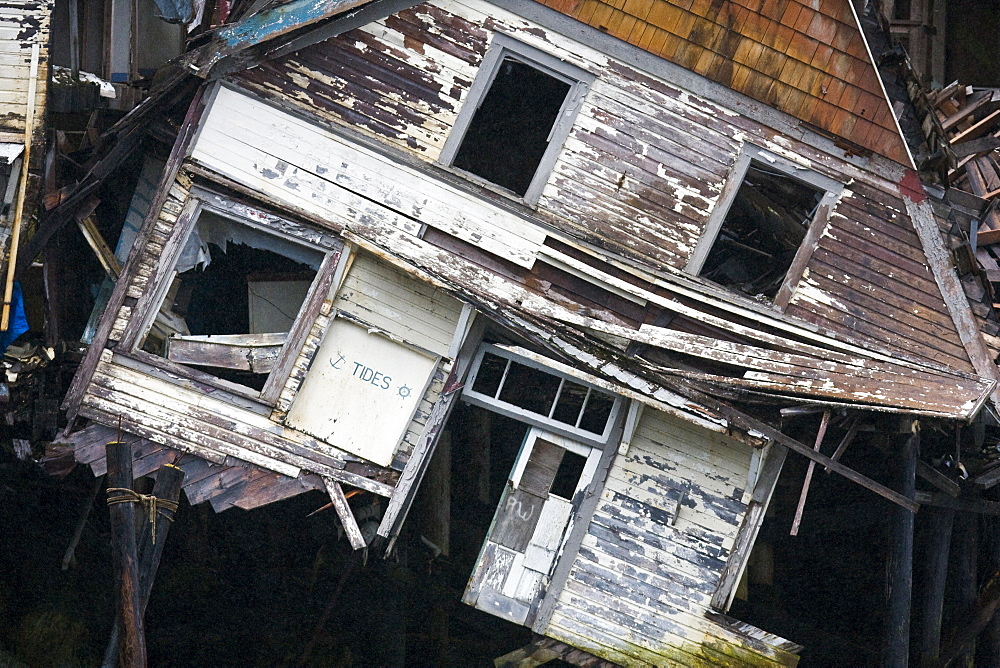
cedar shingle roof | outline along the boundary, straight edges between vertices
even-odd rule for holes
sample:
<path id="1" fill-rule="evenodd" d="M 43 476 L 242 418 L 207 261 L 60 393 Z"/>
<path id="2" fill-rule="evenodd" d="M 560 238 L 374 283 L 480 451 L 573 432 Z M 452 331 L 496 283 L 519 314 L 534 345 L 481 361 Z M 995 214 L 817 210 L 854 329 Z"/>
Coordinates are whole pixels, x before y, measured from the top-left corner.
<path id="1" fill-rule="evenodd" d="M 911 163 L 848 0 L 537 0 L 544 5 L 662 57 L 852 143 L 907 165 Z"/>

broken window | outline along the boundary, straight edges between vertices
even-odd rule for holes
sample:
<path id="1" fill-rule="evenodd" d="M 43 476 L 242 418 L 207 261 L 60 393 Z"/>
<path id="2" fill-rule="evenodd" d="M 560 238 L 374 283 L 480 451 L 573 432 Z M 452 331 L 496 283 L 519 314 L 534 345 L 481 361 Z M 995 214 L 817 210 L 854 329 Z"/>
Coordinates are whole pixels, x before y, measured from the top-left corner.
<path id="1" fill-rule="evenodd" d="M 817 224 L 817 216 L 823 205 L 831 205 L 840 186 L 820 175 L 799 169 L 758 150 L 743 155 L 734 170 L 734 175 L 741 175 L 739 186 L 724 193 L 710 221 L 703 239 L 688 266 L 690 272 L 755 298 L 784 305 L 788 295 L 778 293 L 790 291 L 792 281 L 799 277 L 788 273 L 799 255 L 811 227 Z"/>
<path id="2" fill-rule="evenodd" d="M 442 153 L 441 160 L 467 174 L 510 191 L 529 202 L 537 200 L 558 152 L 572 125 L 573 119 L 592 76 L 549 55 L 498 35 L 482 66 Z"/>
<path id="3" fill-rule="evenodd" d="M 289 221 L 282 221 L 281 232 L 200 206 L 183 244 L 172 262 L 173 269 L 156 289 L 155 306 L 147 316 L 148 324 L 136 347 L 140 350 L 244 388 L 262 392 L 308 300 L 318 275 L 328 270 L 330 249 L 306 243 L 305 238 L 325 238 Z M 284 232 L 298 231 L 302 239 Z"/>
<path id="4" fill-rule="evenodd" d="M 617 396 L 539 365 L 500 348 L 487 345 L 478 354 L 465 391 L 467 400 L 512 417 L 591 440 L 606 441 L 619 406 L 619 400 Z"/>

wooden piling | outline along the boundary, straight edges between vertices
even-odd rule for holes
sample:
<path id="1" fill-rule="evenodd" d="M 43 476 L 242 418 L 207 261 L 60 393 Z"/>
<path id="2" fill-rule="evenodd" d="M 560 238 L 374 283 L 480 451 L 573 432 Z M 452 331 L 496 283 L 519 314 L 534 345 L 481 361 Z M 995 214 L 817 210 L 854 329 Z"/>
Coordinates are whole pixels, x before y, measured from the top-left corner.
<path id="1" fill-rule="evenodd" d="M 139 595 L 140 614 L 144 615 L 169 529 L 176 512 L 168 508 L 158 516 L 154 526 L 153 522 L 145 521 L 138 541 L 139 559 Z M 152 494 L 156 498 L 174 503 L 178 501 L 184 478 L 184 470 L 169 464 L 159 468 Z M 116 618 L 101 668 L 114 668 L 118 663 L 121 627 L 119 622 Z"/>
<path id="2" fill-rule="evenodd" d="M 952 531 L 955 513 L 954 509 L 929 507 L 925 510 L 929 524 L 928 531 L 929 535 L 924 562 L 924 592 L 918 648 L 921 666 L 932 666 L 940 653 L 941 629 Z"/>
<path id="3" fill-rule="evenodd" d="M 895 506 L 889 510 L 889 542 L 887 560 L 887 611 L 885 622 L 882 666 L 886 668 L 904 668 L 908 665 L 912 587 L 912 557 L 914 533 L 914 512 L 900 506 Z M 902 442 L 895 448 L 896 460 L 896 482 L 894 486 L 904 496 L 910 499 L 915 497 L 915 487 L 917 454 L 919 443 L 919 431 L 902 436 Z"/>
<path id="4" fill-rule="evenodd" d="M 118 646 L 119 666 L 145 668 L 147 661 L 143 622 L 140 601 L 140 591 L 138 571 L 138 557 L 135 524 L 135 503 L 114 503 L 109 505 L 112 542 L 112 562 L 117 595 L 117 617 L 121 630 Z M 113 488 L 132 490 L 132 460 L 131 445 L 114 441 L 106 445 L 107 473 L 109 491 Z"/>

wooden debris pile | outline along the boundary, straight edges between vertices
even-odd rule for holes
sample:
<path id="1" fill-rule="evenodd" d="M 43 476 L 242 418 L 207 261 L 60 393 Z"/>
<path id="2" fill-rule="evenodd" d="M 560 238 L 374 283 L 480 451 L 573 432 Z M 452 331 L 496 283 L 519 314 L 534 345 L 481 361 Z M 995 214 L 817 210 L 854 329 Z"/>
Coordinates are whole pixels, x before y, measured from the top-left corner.
<path id="1" fill-rule="evenodd" d="M 950 236 L 958 270 L 962 276 L 966 293 L 987 337 L 987 343 L 1000 353 L 1000 343 L 996 310 L 1000 303 L 1000 172 L 1000 89 L 979 89 L 961 84 L 956 81 L 942 89 L 925 93 L 927 106 L 934 110 L 935 124 L 948 140 L 951 164 L 947 168 L 948 201 L 952 208 L 949 218 L 953 228 Z"/>

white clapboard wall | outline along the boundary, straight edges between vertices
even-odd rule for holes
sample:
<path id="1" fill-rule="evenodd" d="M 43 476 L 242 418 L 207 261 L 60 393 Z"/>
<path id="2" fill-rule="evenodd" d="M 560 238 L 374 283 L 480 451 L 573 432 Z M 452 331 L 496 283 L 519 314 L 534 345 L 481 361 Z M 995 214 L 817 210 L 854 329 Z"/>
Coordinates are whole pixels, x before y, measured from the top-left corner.
<path id="1" fill-rule="evenodd" d="M 218 88 L 190 155 L 193 159 L 219 173 L 278 200 L 344 227 L 369 215 L 416 235 L 424 225 L 429 225 L 521 266 L 531 267 L 546 233 L 521 217 L 491 205 L 469 193 L 430 178 L 413 168 L 399 163 L 245 93 L 226 87 Z"/>
<path id="2" fill-rule="evenodd" d="M 612 465 L 602 495 L 544 634 L 625 665 L 735 665 L 733 657 L 715 656 L 712 647 L 752 652 L 755 665 L 783 665 L 794 658 L 786 652 L 755 643 L 751 648 L 746 639 L 704 617 L 745 513 L 752 448 L 722 434 L 705 430 L 658 411 L 645 410 L 625 455 L 619 455 Z"/>

